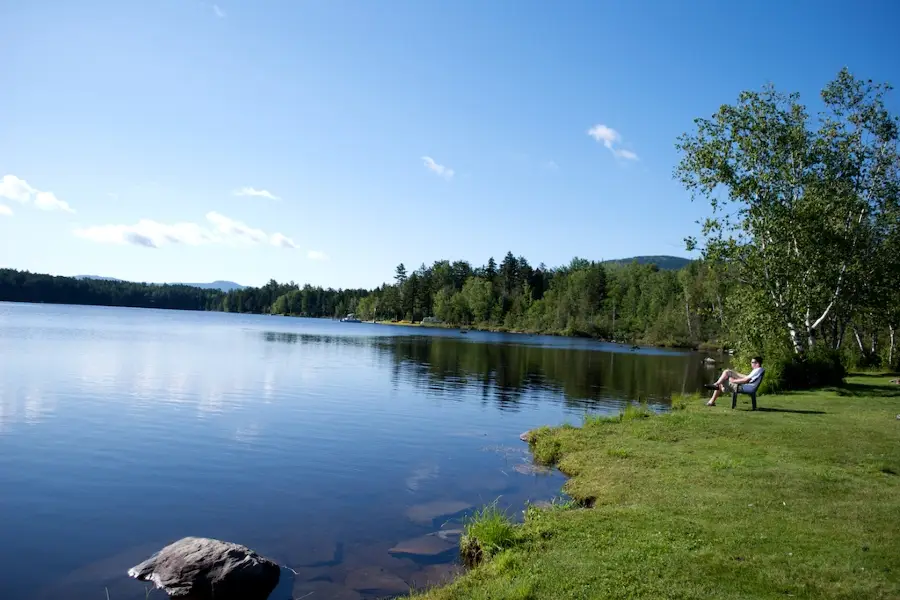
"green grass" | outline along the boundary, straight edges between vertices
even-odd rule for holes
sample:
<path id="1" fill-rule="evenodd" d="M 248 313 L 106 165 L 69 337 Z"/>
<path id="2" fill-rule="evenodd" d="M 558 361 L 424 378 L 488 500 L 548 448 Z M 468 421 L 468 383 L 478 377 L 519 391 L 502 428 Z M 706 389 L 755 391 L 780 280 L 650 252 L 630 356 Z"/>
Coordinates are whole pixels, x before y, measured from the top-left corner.
<path id="1" fill-rule="evenodd" d="M 516 542 L 519 531 L 507 514 L 499 509 L 496 501 L 478 511 L 465 519 L 463 533 L 460 542 L 460 553 L 464 563 L 468 566 L 475 566 L 504 550 L 513 546 Z"/>
<path id="2" fill-rule="evenodd" d="M 449 586 L 427 591 L 419 600 L 556 599 L 576 598 L 681 599 L 900 599 L 900 419 L 900 386 L 888 383 L 889 376 L 856 376 L 840 389 L 759 397 L 760 410 L 752 413 L 744 397 L 733 412 L 729 402 L 714 408 L 703 408 L 701 398 L 684 399 L 685 409 L 659 416 L 644 416 L 639 406 L 617 419 L 586 418 L 582 428 L 542 428 L 531 433 L 533 450 L 552 457 L 570 478 L 564 489 L 574 502 L 545 509 L 528 506 L 524 525 L 512 526 L 490 510 L 483 521 L 504 532 L 485 561 Z M 473 527 L 472 537 L 490 537 Z"/>

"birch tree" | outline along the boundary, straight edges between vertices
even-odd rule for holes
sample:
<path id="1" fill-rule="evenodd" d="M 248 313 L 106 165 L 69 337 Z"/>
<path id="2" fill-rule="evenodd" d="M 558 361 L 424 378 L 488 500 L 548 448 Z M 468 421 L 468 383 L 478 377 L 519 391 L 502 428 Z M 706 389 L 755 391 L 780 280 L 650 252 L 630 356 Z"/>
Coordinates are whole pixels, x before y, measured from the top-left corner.
<path id="1" fill-rule="evenodd" d="M 878 238 L 896 224 L 898 196 L 898 121 L 884 107 L 884 97 L 891 87 L 858 80 L 845 69 L 821 93 L 823 108 L 817 119 L 811 119 L 798 94 L 781 94 L 771 84 L 759 92 L 743 92 L 735 105 L 723 105 L 712 117 L 695 119 L 696 130 L 679 137 L 677 147 L 683 156 L 674 174 L 693 195 L 709 202 L 712 214 L 702 225 L 701 239 L 688 238 L 689 250 L 700 246 L 706 258 L 735 266 L 736 281 L 757 291 L 799 355 L 816 345 L 825 320 L 850 312 L 843 310 L 866 278 L 874 276 L 870 252 Z"/>

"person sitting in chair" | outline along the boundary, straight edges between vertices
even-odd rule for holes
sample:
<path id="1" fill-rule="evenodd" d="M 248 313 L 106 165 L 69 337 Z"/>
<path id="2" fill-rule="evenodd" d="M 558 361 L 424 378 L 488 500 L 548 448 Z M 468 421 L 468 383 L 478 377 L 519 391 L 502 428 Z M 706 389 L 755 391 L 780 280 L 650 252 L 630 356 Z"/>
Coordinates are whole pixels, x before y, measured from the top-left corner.
<path id="1" fill-rule="evenodd" d="M 745 375 L 729 369 L 724 370 L 719 378 L 716 382 L 709 384 L 705 384 L 705 388 L 714 390 L 712 397 L 706 404 L 708 406 L 715 406 L 716 401 L 721 394 L 726 391 L 726 383 L 730 391 L 737 391 L 748 393 L 755 391 L 759 384 L 763 375 L 762 361 L 761 357 L 757 356 L 751 360 L 751 371 L 749 375 Z"/>

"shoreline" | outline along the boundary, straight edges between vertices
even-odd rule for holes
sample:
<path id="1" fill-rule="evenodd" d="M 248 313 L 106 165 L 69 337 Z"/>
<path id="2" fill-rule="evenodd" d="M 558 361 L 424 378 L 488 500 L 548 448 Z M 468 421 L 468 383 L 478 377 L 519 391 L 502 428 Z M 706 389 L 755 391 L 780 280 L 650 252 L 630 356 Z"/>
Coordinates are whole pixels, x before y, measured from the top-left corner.
<path id="1" fill-rule="evenodd" d="M 427 329 L 461 330 L 520 335 L 530 336 L 537 335 L 583 339 L 587 339 L 607 343 L 627 346 L 666 349 L 690 350 L 700 352 L 712 352 L 725 353 L 726 349 L 720 345 L 704 342 L 688 345 L 675 343 L 671 344 L 654 344 L 623 340 L 613 340 L 581 333 L 567 333 L 559 331 L 540 331 L 509 329 L 503 326 L 494 326 L 476 325 L 464 326 L 441 323 L 428 323 L 404 321 L 373 320 L 375 321 L 361 321 L 363 323 L 394 326 L 417 327 Z"/>
<path id="2" fill-rule="evenodd" d="M 469 331 L 475 331 L 491 333 L 503 333 L 529 336 L 534 335 L 586 339 L 613 344 L 636 347 L 681 350 L 724 354 L 727 349 L 720 344 L 705 342 L 690 344 L 670 343 L 648 343 L 623 340 L 613 340 L 577 332 L 516 330 L 500 326 L 473 325 L 464 327 L 442 323 L 424 324 L 420 322 L 380 320 L 370 321 L 361 321 L 361 324 L 370 324 L 453 330 L 465 329 Z M 56 302 L 2 300 L 1 302 L 13 304 L 23 304 L 39 306 L 65 306 L 111 308 L 121 308 L 137 310 L 171 311 L 193 313 L 208 313 L 303 318 L 338 321 L 338 317 L 308 317 L 292 314 L 243 312 L 201 309 L 152 307 L 109 304 L 60 303 Z"/>
<path id="3" fill-rule="evenodd" d="M 743 398 L 737 409 L 703 407 L 699 397 L 683 397 L 672 412 L 654 416 L 634 407 L 613 418 L 587 417 L 581 426 L 540 427 L 524 434 L 536 462 L 555 465 L 568 479 L 562 489 L 574 503 L 525 508 L 525 522 L 513 526 L 515 535 L 488 558 L 444 586 L 409 595 L 414 600 L 450 600 L 602 598 L 772 598 L 789 596 L 814 599 L 900 597 L 900 580 L 894 572 L 900 549 L 900 526 L 894 517 L 900 509 L 900 447 L 896 443 L 896 415 L 900 410 L 900 388 L 887 382 L 892 375 L 851 375 L 842 388 L 760 397 L 760 410 L 752 412 Z"/>

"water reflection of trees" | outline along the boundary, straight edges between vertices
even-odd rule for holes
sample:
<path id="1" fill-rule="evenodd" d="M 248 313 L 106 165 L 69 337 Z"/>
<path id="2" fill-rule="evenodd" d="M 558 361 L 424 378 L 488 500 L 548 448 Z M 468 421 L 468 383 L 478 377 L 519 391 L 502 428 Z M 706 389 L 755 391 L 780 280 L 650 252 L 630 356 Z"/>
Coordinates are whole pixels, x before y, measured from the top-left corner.
<path id="1" fill-rule="evenodd" d="M 440 336 L 355 337 L 265 332 L 266 341 L 316 345 L 343 345 L 371 349 L 380 358 L 389 358 L 393 380 L 407 382 L 435 394 L 466 390 L 479 389 L 483 397 L 491 397 L 502 404 L 514 404 L 529 392 L 560 393 L 568 404 L 580 406 L 614 398 L 666 403 L 674 392 L 695 391 L 705 378 L 704 367 L 696 354 L 642 354 L 638 352 L 611 353 L 603 351 L 503 343 L 481 343 Z"/>

